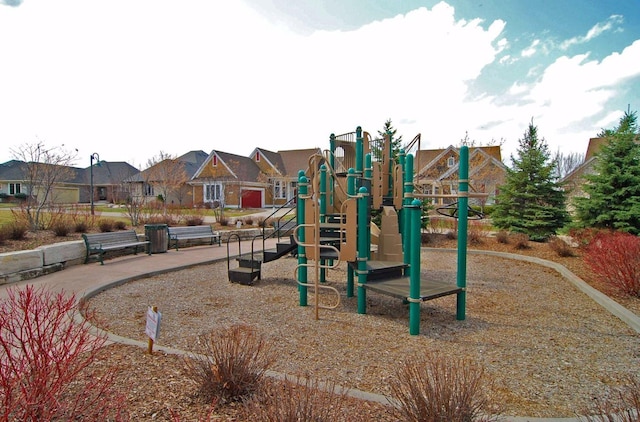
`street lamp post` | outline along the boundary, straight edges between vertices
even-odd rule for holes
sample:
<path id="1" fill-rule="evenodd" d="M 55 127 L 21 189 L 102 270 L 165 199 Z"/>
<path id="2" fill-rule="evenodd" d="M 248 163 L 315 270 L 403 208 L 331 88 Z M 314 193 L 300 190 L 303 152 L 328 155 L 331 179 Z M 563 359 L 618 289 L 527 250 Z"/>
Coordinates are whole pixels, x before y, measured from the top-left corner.
<path id="1" fill-rule="evenodd" d="M 98 165 L 100 161 L 99 156 L 99 154 L 94 152 L 90 156 L 90 193 L 91 215 L 95 215 L 94 208 L 94 190 L 93 169 L 93 165 L 94 159 Z"/>

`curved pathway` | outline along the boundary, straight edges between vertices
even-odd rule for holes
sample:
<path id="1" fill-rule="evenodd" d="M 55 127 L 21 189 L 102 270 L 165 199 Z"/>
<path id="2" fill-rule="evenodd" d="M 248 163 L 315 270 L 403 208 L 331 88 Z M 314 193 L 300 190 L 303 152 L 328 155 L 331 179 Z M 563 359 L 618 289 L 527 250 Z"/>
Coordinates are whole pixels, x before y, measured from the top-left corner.
<path id="1" fill-rule="evenodd" d="M 38 287 L 45 286 L 55 291 L 63 291 L 69 294 L 75 294 L 79 301 L 84 301 L 109 288 L 137 279 L 183 269 L 198 265 L 214 263 L 226 260 L 227 250 L 226 245 L 220 246 L 198 246 L 160 254 L 128 256 L 107 260 L 104 266 L 97 264 L 76 265 L 61 271 L 30 280 L 12 284 L 0 285 L 0 298 L 5 298 L 7 289 L 27 285 Z M 489 251 L 470 250 L 469 254 L 489 255 L 528 262 L 550 268 L 556 271 L 595 301 L 640 334 L 640 317 L 631 312 L 589 285 L 563 266 L 554 262 L 532 257 L 515 254 Z M 517 422 L 578 422 L 579 418 L 544 418 L 522 417 L 505 417 L 503 420 Z M 107 332 L 109 341 L 146 348 L 148 343 L 126 338 Z M 352 390 L 351 395 L 364 399 L 388 404 L 389 400 L 385 396 Z M 169 354 L 185 354 L 186 351 L 159 346 L 155 348 Z M 432 251 L 451 252 L 455 249 L 423 248 Z M 250 250 L 251 241 L 242 242 L 243 251 Z M 265 244 L 267 248 L 275 247 L 275 240 L 272 239 Z M 270 373 L 276 377 L 282 377 L 282 374 Z M 238 253 L 232 246 L 231 253 Z"/>

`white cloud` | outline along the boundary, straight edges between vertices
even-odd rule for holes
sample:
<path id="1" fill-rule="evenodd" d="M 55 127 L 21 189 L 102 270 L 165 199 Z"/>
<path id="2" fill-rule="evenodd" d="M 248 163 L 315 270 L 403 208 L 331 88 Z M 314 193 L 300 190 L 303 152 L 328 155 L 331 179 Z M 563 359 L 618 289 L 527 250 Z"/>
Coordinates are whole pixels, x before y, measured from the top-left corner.
<path id="1" fill-rule="evenodd" d="M 521 56 L 526 58 L 531 57 L 536 54 L 537 51 L 540 44 L 540 40 L 536 39 L 526 48 L 521 51 Z"/>
<path id="2" fill-rule="evenodd" d="M 623 16 L 619 15 L 611 15 L 606 21 L 597 23 L 583 36 L 577 36 L 564 41 L 560 45 L 560 49 L 565 50 L 574 45 L 586 43 L 608 31 L 617 30 L 624 21 Z"/>
<path id="3" fill-rule="evenodd" d="M 17 8 L 0 8 L 0 39 L 13 41 L 0 44 L 0 55 L 6 65 L 0 68 L 0 138 L 5 146 L 34 141 L 36 135 L 47 143 L 77 146 L 86 159 L 94 151 L 108 161 L 126 160 L 138 166 L 161 150 L 177 156 L 193 149 L 216 149 L 245 155 L 258 146 L 273 150 L 328 146 L 328 134 L 352 131 L 358 125 L 375 134 L 389 117 L 406 140 L 421 132 L 424 148 L 444 147 L 458 142 L 468 130 L 471 138 L 482 142 L 506 137 L 505 158 L 533 116 L 543 135 L 552 142 L 585 142 L 599 130 L 583 119 L 604 120 L 604 104 L 619 92 L 618 84 L 638 77 L 640 41 L 598 62 L 586 56 L 563 57 L 522 79 L 515 78 L 504 96 L 496 92 L 475 92 L 472 99 L 468 85 L 500 60 L 500 78 L 514 78 L 509 65 L 515 58 L 505 53 L 511 42 L 503 36 L 505 21 L 456 20 L 454 8 L 445 3 L 369 24 L 353 31 L 321 31 L 304 36 L 274 25 L 241 2 L 144 0 L 97 3 L 75 0 L 48 2 L 32 0 Z M 0 163 L 11 158 L 6 148 L 0 150 Z M 529 48 L 540 48 L 538 39 Z"/>

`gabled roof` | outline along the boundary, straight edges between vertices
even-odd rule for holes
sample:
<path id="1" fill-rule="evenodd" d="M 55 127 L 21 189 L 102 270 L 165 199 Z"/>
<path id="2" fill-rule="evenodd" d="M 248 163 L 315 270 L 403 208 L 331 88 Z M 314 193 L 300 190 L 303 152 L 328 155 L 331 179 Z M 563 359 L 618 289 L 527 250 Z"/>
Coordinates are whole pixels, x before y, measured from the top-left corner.
<path id="1" fill-rule="evenodd" d="M 419 164 L 421 168 L 416 172 L 420 174 L 431 167 L 448 154 L 454 154 L 459 157 L 459 148 L 458 148 L 451 145 L 444 149 L 422 150 L 418 150 L 416 154 L 416 160 Z M 481 153 L 497 165 L 506 168 L 501 159 L 501 146 L 482 146 L 478 147 L 469 147 L 469 154 L 470 160 L 475 154 Z"/>
<path id="2" fill-rule="evenodd" d="M 602 147 L 608 140 L 608 138 L 597 137 L 595 138 L 590 138 L 585 157 L 585 163 L 593 157 L 600 151 Z"/>
<path id="3" fill-rule="evenodd" d="M 22 182 L 26 181 L 28 169 L 28 163 L 20 160 L 11 160 L 0 165 L 0 180 Z M 58 182 L 62 183 L 73 184 L 73 183 L 80 184 L 88 183 L 88 177 L 85 182 L 85 170 L 77 167 L 63 166 L 52 164 L 41 163 L 43 166 L 50 166 L 61 167 L 69 170 L 70 172 L 67 178 Z"/>
<path id="4" fill-rule="evenodd" d="M 268 164 L 277 174 L 284 175 L 284 169 L 285 167 L 281 157 L 278 153 L 274 152 L 264 149 L 260 148 L 256 148 L 249 156 L 253 159 L 259 152 L 261 160 L 265 160 Z"/>
<path id="5" fill-rule="evenodd" d="M 216 156 L 218 161 L 218 166 L 224 166 L 232 177 L 237 180 L 252 182 L 259 182 L 259 177 L 261 173 L 259 168 L 251 158 L 216 150 L 212 150 L 207 159 L 200 166 L 191 179 L 192 180 L 203 178 L 202 174 L 206 166 L 210 164 L 214 156 Z"/>
<path id="6" fill-rule="evenodd" d="M 93 171 L 94 185 L 111 185 L 118 184 L 136 174 L 138 171 L 135 167 L 125 162 L 113 162 L 101 161 L 98 163 L 93 165 Z M 84 183 L 90 183 L 90 177 L 91 167 L 87 167 L 84 171 Z"/>
<path id="7" fill-rule="evenodd" d="M 474 166 L 469 168 L 469 177 L 471 178 L 480 171 L 488 165 L 492 164 L 502 169 L 506 169 L 506 165 L 491 155 L 486 151 L 481 148 L 474 148 L 470 149 L 469 160 L 470 163 L 476 159 L 476 156 L 481 155 L 484 159 L 479 166 Z M 448 178 L 452 175 L 458 172 L 459 168 L 459 161 L 456 161 L 455 165 L 450 168 L 437 179 L 440 180 L 444 180 Z"/>
<path id="8" fill-rule="evenodd" d="M 308 149 L 288 150 L 277 151 L 284 164 L 284 171 L 280 171 L 284 176 L 297 178 L 299 170 L 307 170 L 309 166 L 309 159 L 312 155 L 321 153 L 320 148 L 312 148 Z"/>
<path id="9" fill-rule="evenodd" d="M 185 171 L 188 179 L 192 178 L 200 167 L 207 159 L 209 155 L 201 150 L 196 151 L 191 151 L 177 158 L 177 160 L 182 162 Z"/>

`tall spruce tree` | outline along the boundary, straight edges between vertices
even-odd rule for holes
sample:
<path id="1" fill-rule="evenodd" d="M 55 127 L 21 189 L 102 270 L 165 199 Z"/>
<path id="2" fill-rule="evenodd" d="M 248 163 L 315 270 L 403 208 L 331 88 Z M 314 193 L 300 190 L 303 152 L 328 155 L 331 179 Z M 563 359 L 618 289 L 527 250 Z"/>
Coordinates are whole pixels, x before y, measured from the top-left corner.
<path id="1" fill-rule="evenodd" d="M 597 154 L 597 161 L 594 174 L 586 175 L 584 190 L 587 196 L 582 198 L 576 198 L 576 212 L 578 219 L 578 225 L 582 227 L 593 227 L 617 230 L 639 235 L 640 230 L 640 139 L 636 113 L 627 111 L 620 120 L 618 127 L 613 130 L 604 130 L 599 135 L 608 139 Z"/>
<path id="2" fill-rule="evenodd" d="M 382 141 L 387 133 L 391 136 L 391 159 L 394 160 L 397 158 L 399 152 L 402 147 L 402 135 L 396 137 L 397 130 L 392 125 L 392 120 L 388 119 L 385 123 L 383 129 L 378 131 L 378 137 L 375 139 L 379 142 Z M 377 144 L 372 147 L 372 153 L 373 157 L 377 160 L 381 160 L 383 154 L 381 148 Z"/>
<path id="3" fill-rule="evenodd" d="M 542 241 L 554 234 L 570 220 L 565 207 L 566 197 L 557 180 L 556 163 L 552 159 L 545 140 L 538 138 L 537 128 L 532 121 L 519 144 L 516 157 L 512 156 L 513 168 L 508 169 L 505 184 L 501 186 L 494 210 L 491 216 L 493 223 L 496 227 L 514 232 L 527 234 L 531 240 Z"/>

